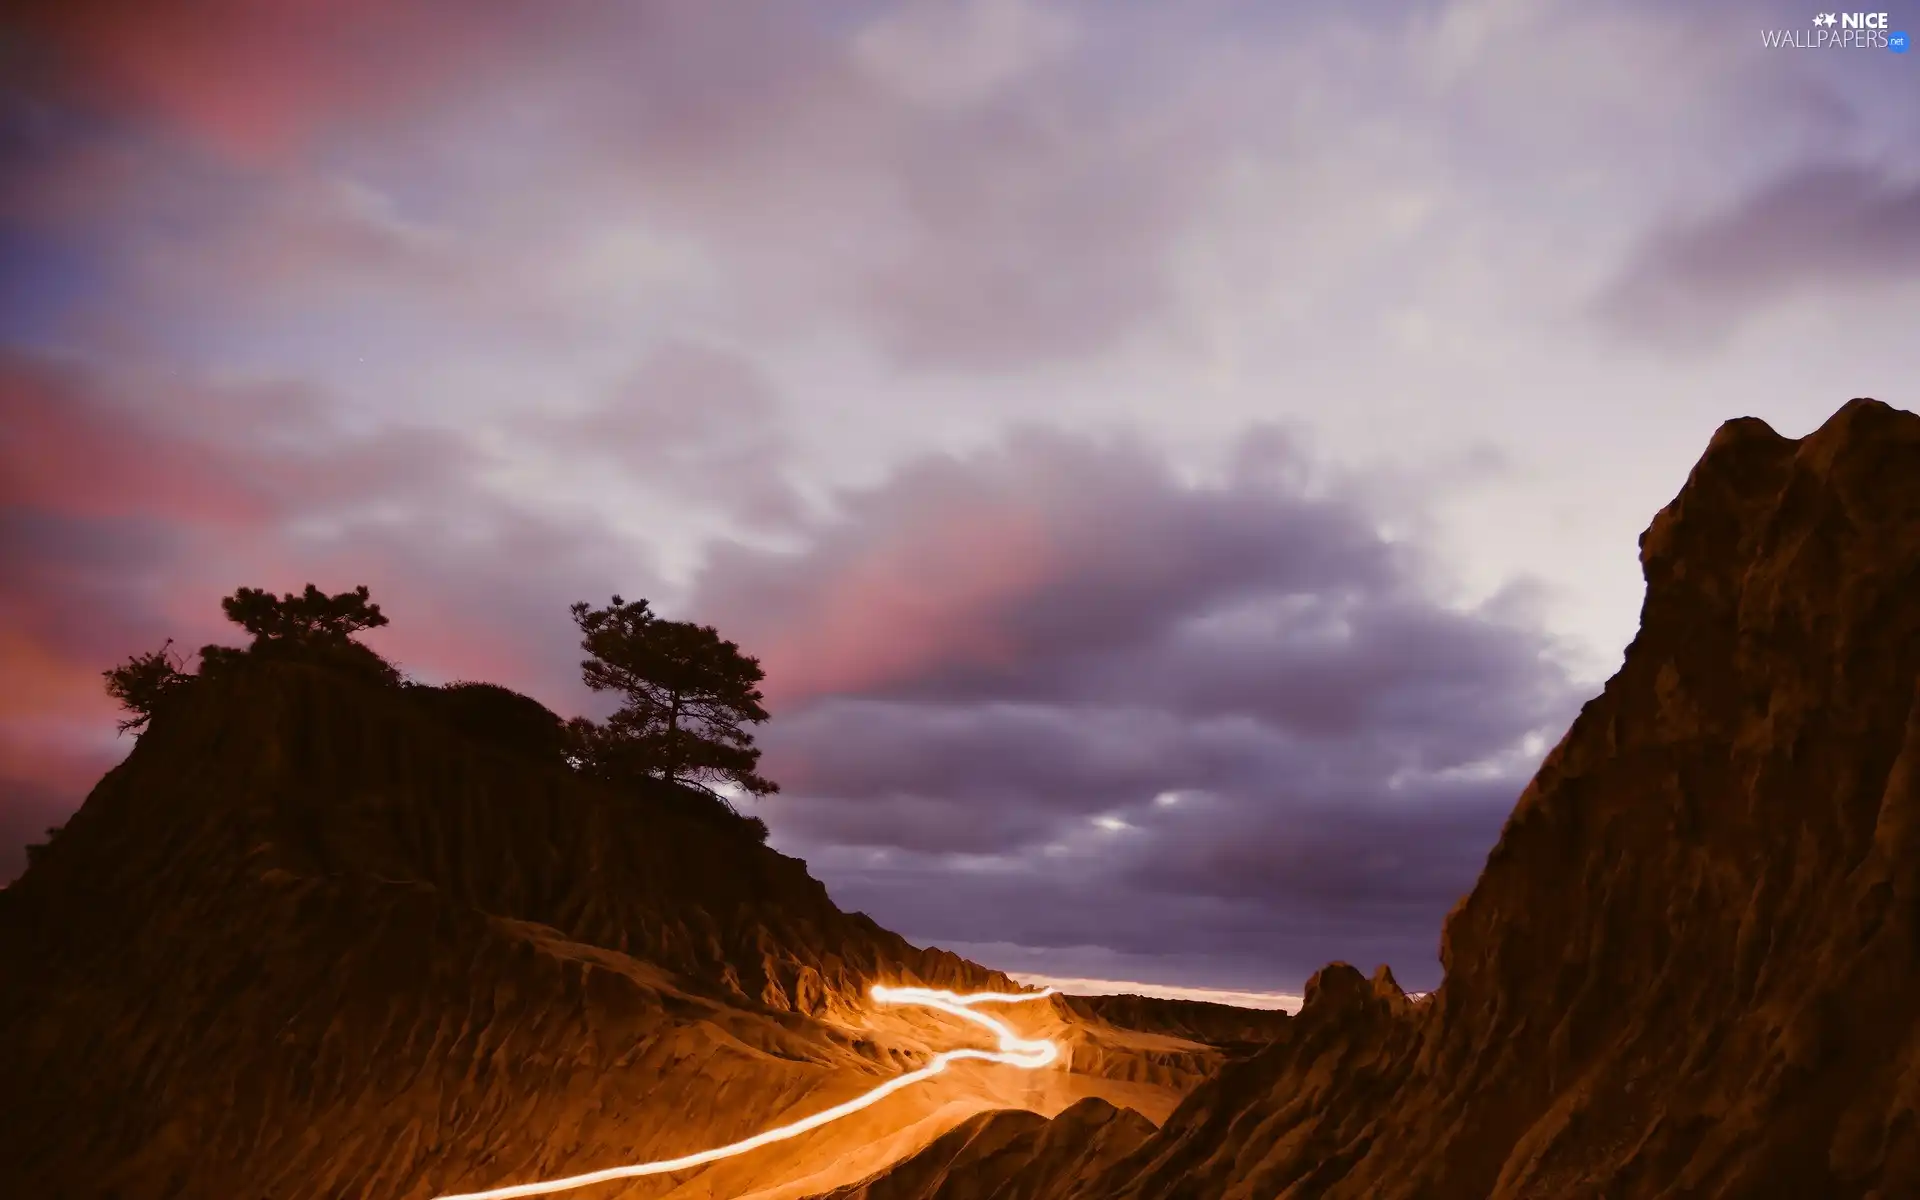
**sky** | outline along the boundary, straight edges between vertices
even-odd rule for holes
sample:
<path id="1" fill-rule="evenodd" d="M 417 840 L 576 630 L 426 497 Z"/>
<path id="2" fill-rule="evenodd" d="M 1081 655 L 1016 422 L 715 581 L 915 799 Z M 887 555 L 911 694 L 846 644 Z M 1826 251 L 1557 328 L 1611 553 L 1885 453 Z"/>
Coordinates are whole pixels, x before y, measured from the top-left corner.
<path id="1" fill-rule="evenodd" d="M 591 712 L 567 605 L 619 593 L 716 626 L 766 666 L 765 769 L 785 790 L 758 805 L 779 850 L 805 858 L 842 906 L 1018 974 L 1284 996 L 1327 960 L 1390 964 L 1406 987 L 1434 985 L 1441 920 L 1472 883 L 1520 788 L 1632 639 L 1641 592 L 1635 540 L 1725 419 L 1751 414 L 1800 437 L 1854 395 L 1913 408 L 1912 333 L 1920 319 L 1920 53 L 1764 46 L 1765 30 L 1813 34 L 1812 11 L 1786 4 L 1460 0 L 1350 4 L 1009 0 L 910 3 L 557 0 L 28 0 L 0 16 L 0 880 L 127 749 L 98 673 L 136 651 L 224 638 L 217 599 L 237 587 L 368 586 L 393 622 L 368 640 L 421 680 L 492 679 L 570 713 Z"/>

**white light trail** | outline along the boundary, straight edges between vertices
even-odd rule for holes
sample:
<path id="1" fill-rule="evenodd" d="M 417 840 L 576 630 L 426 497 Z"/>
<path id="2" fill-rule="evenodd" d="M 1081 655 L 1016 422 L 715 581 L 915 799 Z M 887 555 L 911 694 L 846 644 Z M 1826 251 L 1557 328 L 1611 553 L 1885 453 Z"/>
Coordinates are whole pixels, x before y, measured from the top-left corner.
<path id="1" fill-rule="evenodd" d="M 897 1091 L 942 1073 L 951 1063 L 964 1060 L 983 1060 L 1030 1070 L 1046 1067 L 1059 1057 L 1059 1047 L 1049 1039 L 1023 1039 L 998 1019 L 972 1009 L 974 1004 L 1027 1002 L 1055 994 L 1052 988 L 1030 993 L 959 993 L 936 989 L 875 985 L 870 993 L 878 1003 L 915 1005 L 937 1009 L 986 1028 L 997 1036 L 998 1050 L 960 1049 L 937 1054 L 926 1066 L 886 1082 L 849 1101 L 738 1142 L 673 1159 L 621 1166 L 558 1179 L 508 1186 L 478 1192 L 444 1195 L 436 1200 L 504 1200 L 562 1192 L 614 1180 L 669 1173 L 736 1156 L 767 1145 L 787 1140 L 865 1109 Z"/>

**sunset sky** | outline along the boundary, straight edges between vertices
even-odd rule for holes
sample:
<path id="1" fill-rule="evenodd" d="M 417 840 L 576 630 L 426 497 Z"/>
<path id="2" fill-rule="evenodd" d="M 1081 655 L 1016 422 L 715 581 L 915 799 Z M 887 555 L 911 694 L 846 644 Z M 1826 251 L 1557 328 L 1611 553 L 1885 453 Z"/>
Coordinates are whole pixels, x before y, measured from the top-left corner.
<path id="1" fill-rule="evenodd" d="M 216 600 L 237 586 L 370 588 L 393 622 L 369 641 L 420 679 L 485 678 L 528 691 L 565 715 L 589 710 L 567 605 L 620 593 L 717 626 L 766 665 L 772 841 L 885 925 L 1015 972 L 1284 993 L 1328 959 L 1390 964 L 1410 988 L 1435 984 L 1440 919 L 1471 883 L 1521 785 L 1633 636 L 1640 593 L 1635 540 L 1725 418 L 1751 413 L 1798 437 L 1853 395 L 1911 408 L 1920 312 L 1920 52 L 1763 49 L 1763 29 L 1810 29 L 1806 6 L 1525 0 L 1347 4 L 998 0 L 913 4 L 570 0 L 37 0 L 0 21 L 0 880 L 126 748 L 98 672 L 135 651 L 226 638 Z"/>

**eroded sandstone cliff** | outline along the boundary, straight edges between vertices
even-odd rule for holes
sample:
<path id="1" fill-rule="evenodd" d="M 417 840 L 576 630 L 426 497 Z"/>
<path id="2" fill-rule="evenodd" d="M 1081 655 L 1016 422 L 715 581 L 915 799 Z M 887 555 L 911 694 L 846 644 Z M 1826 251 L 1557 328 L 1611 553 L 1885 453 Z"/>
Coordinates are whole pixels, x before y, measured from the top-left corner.
<path id="1" fill-rule="evenodd" d="M 705 1150 L 843 1100 L 980 1034 L 940 1014 L 873 1012 L 865 993 L 873 981 L 1012 991 L 1011 980 L 948 953 L 916 948 L 858 913 L 842 913 L 800 863 L 680 806 L 604 792 L 559 769 L 466 737 L 406 695 L 295 664 L 267 664 L 202 684 L 156 722 L 22 879 L 0 896 L 0 1195 L 50 1197 L 421 1197 Z M 622 1195 L 732 1195 L 786 1173 L 843 1181 L 870 1144 L 908 1153 L 988 1103 L 1056 1112 L 1088 1093 L 1165 1111 L 1218 1057 L 1194 1042 L 1170 1039 L 1133 1063 L 1124 1032 L 1100 1022 L 1067 1022 L 1085 1069 L 1036 1082 L 959 1069 L 851 1127 L 734 1166 L 636 1184 Z"/>
<path id="2" fill-rule="evenodd" d="M 1640 632 L 1604 692 L 1588 704 L 1523 793 L 1477 884 L 1444 925 L 1444 985 L 1416 1006 L 1391 982 L 1336 963 L 1314 977 L 1301 1012 L 1264 1051 L 1224 1067 L 1125 1159 L 1054 1184 L 1052 1196 L 1136 1200 L 1536 1200 L 1783 1197 L 1798 1200 L 1883 1200 L 1920 1195 L 1920 452 L 1920 416 L 1856 399 L 1806 439 L 1788 440 L 1752 418 L 1723 425 L 1681 491 L 1641 539 L 1647 589 Z M 1055 1153 L 1076 1154 L 1064 1130 Z"/>

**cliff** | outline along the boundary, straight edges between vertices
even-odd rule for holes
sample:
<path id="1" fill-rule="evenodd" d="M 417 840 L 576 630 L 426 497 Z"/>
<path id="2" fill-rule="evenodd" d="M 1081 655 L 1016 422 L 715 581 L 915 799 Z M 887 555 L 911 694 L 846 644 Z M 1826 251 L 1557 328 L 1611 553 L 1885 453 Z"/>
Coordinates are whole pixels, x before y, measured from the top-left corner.
<path id="1" fill-rule="evenodd" d="M 22 878 L 0 894 L 0 1195 L 129 1200 L 388 1197 L 409 1200 L 671 1157 L 726 1144 L 854 1097 L 982 1034 L 947 1015 L 873 1007 L 866 989 L 878 981 L 970 990 L 1018 990 L 1009 978 L 943 951 L 917 948 L 860 914 L 841 912 L 802 863 L 762 845 L 747 823 L 683 794 L 605 790 L 564 769 L 555 753 L 557 722 L 534 702 L 480 684 L 442 691 L 377 686 L 313 665 L 262 661 L 201 681 L 168 706 Z M 806 1137 L 707 1167 L 622 1186 L 626 1199 L 789 1198 L 859 1180 L 989 1108 L 1054 1115 L 1091 1096 L 1161 1117 L 1223 1057 L 1211 1044 L 1169 1032 L 1139 1032 L 1050 1002 L 1009 1006 L 1009 1019 L 1064 1041 L 1070 1069 L 1036 1073 L 969 1063 Z"/>
<path id="2" fill-rule="evenodd" d="M 1521 796 L 1475 887 L 1447 919 L 1441 945 L 1445 982 L 1428 1001 L 1412 1004 L 1390 980 L 1335 963 L 1314 976 L 1301 1011 L 1265 1050 L 1225 1066 L 1126 1158 L 1052 1184 L 1054 1197 L 1147 1200 L 1535 1200 L 1778 1197 L 1871 1200 L 1920 1195 L 1920 746 L 1920 416 L 1857 399 L 1806 439 L 1788 440 L 1753 418 L 1728 422 L 1641 541 L 1647 589 L 1639 632 L 1618 672 L 1582 711 Z"/>
<path id="3" fill-rule="evenodd" d="M 701 1148 L 742 1135 L 789 1107 L 820 1107 L 925 1060 L 953 1031 L 900 1029 L 891 1039 L 823 1018 L 865 1007 L 864 987 L 878 979 L 969 989 L 1013 987 L 1004 977 L 941 951 L 917 949 L 860 914 L 841 913 L 799 861 L 668 805 L 615 795 L 464 737 L 405 697 L 302 666 L 270 664 L 200 685 L 178 709 L 165 711 L 26 874 L 0 899 L 0 1194 L 52 1196 L 424 1196 L 460 1180 L 542 1175 Z"/>

